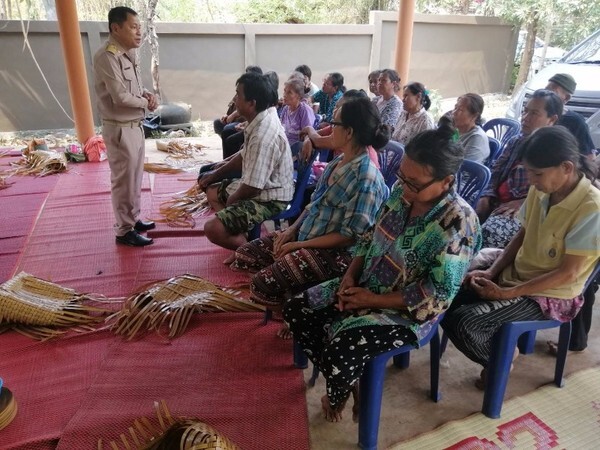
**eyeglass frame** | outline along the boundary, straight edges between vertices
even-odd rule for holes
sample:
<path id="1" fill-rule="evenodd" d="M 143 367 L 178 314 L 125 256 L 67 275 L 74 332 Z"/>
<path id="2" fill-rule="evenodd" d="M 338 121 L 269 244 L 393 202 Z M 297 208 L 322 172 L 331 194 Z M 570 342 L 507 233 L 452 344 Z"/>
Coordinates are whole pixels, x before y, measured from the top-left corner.
<path id="1" fill-rule="evenodd" d="M 400 170 L 398 170 L 397 175 L 399 180 L 412 191 L 416 194 L 418 194 L 428 188 L 436 182 L 440 181 L 442 181 L 434 178 L 422 186 L 418 187 L 413 183 L 407 180 Z"/>
<path id="2" fill-rule="evenodd" d="M 346 125 L 341 122 L 333 121 L 331 121 L 327 122 L 333 127 L 337 126 L 346 127 L 347 127 Z"/>

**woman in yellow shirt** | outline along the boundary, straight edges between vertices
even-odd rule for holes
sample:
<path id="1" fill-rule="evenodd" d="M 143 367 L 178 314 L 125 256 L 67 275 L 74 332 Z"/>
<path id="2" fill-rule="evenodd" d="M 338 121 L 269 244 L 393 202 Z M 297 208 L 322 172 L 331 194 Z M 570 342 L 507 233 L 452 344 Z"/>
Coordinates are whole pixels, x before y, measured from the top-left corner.
<path id="1" fill-rule="evenodd" d="M 523 161 L 532 185 L 526 199 L 519 212 L 522 227 L 494 263 L 487 270 L 476 270 L 468 273 L 462 288 L 442 322 L 442 326 L 456 347 L 470 359 L 485 367 L 490 357 L 492 338 L 504 322 L 552 319 L 564 322 L 572 320 L 583 304 L 582 290 L 600 255 L 600 191 L 592 185 L 595 174 L 584 157 L 578 151 L 577 141 L 563 126 L 541 128 L 523 142 Z M 482 382 L 485 378 L 485 368 L 482 372 Z"/>

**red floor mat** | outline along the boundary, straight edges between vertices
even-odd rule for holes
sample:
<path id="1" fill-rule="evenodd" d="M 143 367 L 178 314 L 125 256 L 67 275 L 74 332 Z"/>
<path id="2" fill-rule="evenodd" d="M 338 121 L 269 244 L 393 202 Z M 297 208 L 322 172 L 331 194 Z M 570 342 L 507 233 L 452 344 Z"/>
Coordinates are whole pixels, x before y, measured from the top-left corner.
<path id="1" fill-rule="evenodd" d="M 0 448 L 5 449 L 34 450 L 54 449 L 63 430 L 80 405 L 85 394 L 96 375 L 109 345 L 117 342 L 107 331 L 82 336 L 78 335 L 46 342 L 38 342 L 12 332 L 0 335 L 0 374 L 15 396 L 18 407 L 17 416 L 9 426 L 0 432 Z"/>
<path id="2" fill-rule="evenodd" d="M 98 437 L 105 441 L 118 438 L 120 433 L 126 432 L 136 418 L 154 415 L 153 401 L 164 399 L 174 415 L 196 416 L 230 438 L 243 449 L 278 450 L 299 450 L 308 449 L 307 413 L 302 372 L 292 367 L 291 342 L 278 339 L 275 335 L 277 325 L 261 326 L 261 315 L 249 313 L 199 315 L 187 333 L 167 345 L 150 336 L 142 340 L 112 346 L 97 376 L 88 391 L 85 400 L 65 429 L 58 448 L 66 450 L 96 448 Z"/>
<path id="3" fill-rule="evenodd" d="M 57 183 L 59 177 L 55 175 L 42 178 L 28 177 L 13 177 L 9 180 L 15 182 L 8 188 L 0 191 L 0 282 L 4 282 L 12 276 L 19 259 L 26 246 L 29 236 L 32 232 L 49 193 Z"/>

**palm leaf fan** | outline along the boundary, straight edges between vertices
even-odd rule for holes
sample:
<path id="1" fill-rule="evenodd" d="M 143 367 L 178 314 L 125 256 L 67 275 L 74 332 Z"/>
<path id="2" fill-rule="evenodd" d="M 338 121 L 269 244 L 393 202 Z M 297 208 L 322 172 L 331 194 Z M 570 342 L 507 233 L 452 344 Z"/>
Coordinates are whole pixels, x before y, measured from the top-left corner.
<path id="1" fill-rule="evenodd" d="M 108 310 L 83 304 L 83 300 L 100 300 L 88 294 L 82 294 L 75 291 L 41 279 L 26 273 L 22 272 L 11 279 L 0 285 L 0 330 L 12 329 L 35 339 L 46 339 L 57 336 L 71 328 L 103 322 L 103 316 L 111 312 Z"/>
<path id="2" fill-rule="evenodd" d="M 186 329 L 194 312 L 242 312 L 265 311 L 263 306 L 238 298 L 234 295 L 199 277 L 187 274 L 152 284 L 142 292 L 130 296 L 124 303 L 122 309 L 106 320 L 116 320 L 112 327 L 116 334 L 132 339 L 139 333 L 153 330 L 159 334 L 166 334 L 171 339 L 180 336 Z"/>
<path id="3" fill-rule="evenodd" d="M 120 435 L 120 441 L 109 441 L 109 450 L 131 449 L 146 450 L 170 450 L 174 449 L 185 450 L 239 450 L 239 447 L 212 427 L 196 418 L 173 418 L 164 400 L 154 403 L 157 416 L 157 421 L 152 422 L 146 417 L 135 420 L 133 426 L 129 427 L 129 434 L 124 433 Z M 98 450 L 106 449 L 101 438 L 98 442 Z"/>
<path id="4" fill-rule="evenodd" d="M 211 209 L 206 197 L 206 194 L 200 190 L 198 184 L 194 183 L 192 187 L 186 191 L 174 195 L 172 199 L 166 201 L 160 204 L 159 211 L 162 217 L 153 220 L 157 222 L 166 223 L 172 227 L 191 228 L 195 228 L 195 217 L 208 213 Z"/>

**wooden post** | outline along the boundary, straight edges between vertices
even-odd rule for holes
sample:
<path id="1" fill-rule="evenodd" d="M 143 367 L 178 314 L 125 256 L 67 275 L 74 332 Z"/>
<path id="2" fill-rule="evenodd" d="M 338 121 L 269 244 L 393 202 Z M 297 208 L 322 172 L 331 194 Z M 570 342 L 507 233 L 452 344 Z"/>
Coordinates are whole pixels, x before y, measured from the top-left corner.
<path id="1" fill-rule="evenodd" d="M 76 131 L 79 142 L 83 145 L 91 137 L 95 136 L 92 110 L 81 37 L 77 13 L 76 0 L 56 0 L 56 10 L 61 41 L 65 68 Z"/>
<path id="2" fill-rule="evenodd" d="M 402 85 L 406 85 L 409 81 L 408 77 L 412 43 L 414 14 L 415 8 L 415 0 L 401 0 L 399 7 L 399 14 L 397 30 L 396 56 L 395 63 L 395 68 L 400 76 Z"/>

